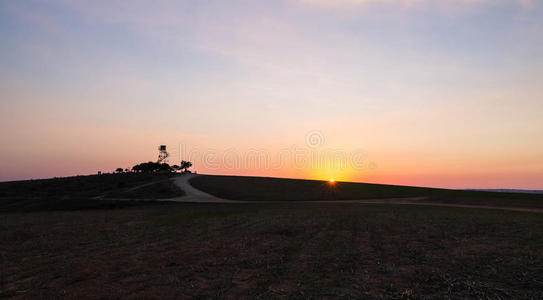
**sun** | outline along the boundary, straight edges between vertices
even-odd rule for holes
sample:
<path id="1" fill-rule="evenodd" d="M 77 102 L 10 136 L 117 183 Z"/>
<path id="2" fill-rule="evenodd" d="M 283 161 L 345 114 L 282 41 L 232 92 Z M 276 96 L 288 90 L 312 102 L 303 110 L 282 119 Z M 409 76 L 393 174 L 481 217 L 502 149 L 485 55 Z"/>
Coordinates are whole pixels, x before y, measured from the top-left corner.
<path id="1" fill-rule="evenodd" d="M 334 184 L 335 183 L 335 179 L 331 178 L 330 180 L 329 178 L 329 183 Z"/>

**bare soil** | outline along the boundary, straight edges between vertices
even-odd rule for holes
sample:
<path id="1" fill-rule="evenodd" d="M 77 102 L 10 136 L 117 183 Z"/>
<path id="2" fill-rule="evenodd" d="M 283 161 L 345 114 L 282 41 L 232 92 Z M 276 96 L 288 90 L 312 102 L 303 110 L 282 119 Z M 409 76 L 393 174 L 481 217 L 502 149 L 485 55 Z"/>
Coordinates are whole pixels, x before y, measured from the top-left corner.
<path id="1" fill-rule="evenodd" d="M 207 204 L 181 204 L 109 210 L 67 211 L 0 214 L 0 299 L 69 298 L 180 298 L 265 298 L 336 298 L 403 299 L 418 298 L 543 299 L 543 215 L 523 212 L 396 205 L 362 205 L 353 203 Z"/>

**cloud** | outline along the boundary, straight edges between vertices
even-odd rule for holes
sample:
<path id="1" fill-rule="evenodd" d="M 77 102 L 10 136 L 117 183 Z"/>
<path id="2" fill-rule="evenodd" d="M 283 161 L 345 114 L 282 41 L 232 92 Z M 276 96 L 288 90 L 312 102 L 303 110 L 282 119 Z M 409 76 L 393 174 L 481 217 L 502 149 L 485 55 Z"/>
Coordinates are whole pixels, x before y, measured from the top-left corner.
<path id="1" fill-rule="evenodd" d="M 401 5 L 407 7 L 425 4 L 435 3 L 434 1 L 424 0 L 295 0 L 304 4 L 325 7 L 333 7 L 337 8 L 346 7 L 348 8 L 357 7 L 368 5 L 389 4 Z M 482 4 L 515 2 L 524 7 L 528 7 L 533 4 L 533 0 L 516 0 L 512 1 L 500 0 L 443 0 L 441 4 L 456 4 L 463 5 Z"/>
<path id="2" fill-rule="evenodd" d="M 424 0 L 298 0 L 301 2 L 306 4 L 313 5 L 333 7 L 337 7 L 348 6 L 346 7 L 354 6 L 358 6 L 370 4 L 387 3 L 404 4 L 408 4 L 407 5 L 419 2 L 424 2 Z"/>

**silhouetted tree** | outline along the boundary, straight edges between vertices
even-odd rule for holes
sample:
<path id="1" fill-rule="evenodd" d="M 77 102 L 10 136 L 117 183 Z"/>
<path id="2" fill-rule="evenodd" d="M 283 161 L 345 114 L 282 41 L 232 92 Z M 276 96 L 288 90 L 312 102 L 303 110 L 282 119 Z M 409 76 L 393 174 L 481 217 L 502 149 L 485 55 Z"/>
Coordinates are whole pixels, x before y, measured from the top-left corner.
<path id="1" fill-rule="evenodd" d="M 192 163 L 188 161 L 183 161 L 185 160 L 181 161 L 180 168 L 184 170 L 184 172 L 189 172 L 188 170 L 191 166 L 192 168 Z"/>
<path id="2" fill-rule="evenodd" d="M 144 163 L 141 163 L 137 165 L 136 165 L 131 169 L 135 172 L 140 172 L 149 173 L 163 171 L 171 172 L 172 168 L 166 163 L 148 162 Z"/>
<path id="3" fill-rule="evenodd" d="M 164 171 L 171 172 L 172 170 L 172 168 L 168 165 L 170 164 L 164 163 L 163 163 L 159 165 L 158 170 L 159 171 Z"/>
<path id="4" fill-rule="evenodd" d="M 123 168 L 117 168 L 115 172 L 118 173 L 123 173 Z"/>
<path id="5" fill-rule="evenodd" d="M 145 172 L 143 173 L 155 172 L 159 170 L 160 168 L 160 164 L 155 162 L 149 162 L 145 163 L 141 163 L 133 167 L 132 170 L 136 172 Z"/>

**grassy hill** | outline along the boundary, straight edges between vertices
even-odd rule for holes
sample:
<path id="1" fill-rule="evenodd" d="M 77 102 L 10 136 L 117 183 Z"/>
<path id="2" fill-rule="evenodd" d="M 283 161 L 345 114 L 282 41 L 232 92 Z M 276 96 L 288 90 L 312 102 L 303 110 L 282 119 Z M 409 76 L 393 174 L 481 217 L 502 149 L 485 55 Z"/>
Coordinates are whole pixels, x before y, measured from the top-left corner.
<path id="1" fill-rule="evenodd" d="M 333 185 L 326 181 L 306 180 L 259 177 L 229 176 L 203 175 L 191 179 L 190 183 L 195 187 L 218 197 L 234 200 L 259 201 L 315 201 L 338 200 L 376 199 L 389 198 L 426 197 L 425 201 L 455 204 L 487 205 L 507 207 L 543 208 L 543 195 L 537 194 L 508 193 L 476 191 L 454 190 L 391 185 L 343 182 L 337 182 Z"/>
<path id="2" fill-rule="evenodd" d="M 5 211 L 60 210 L 67 210 L 87 208 L 114 208 L 145 204 L 150 204 L 150 200 L 177 197 L 185 193 L 172 183 L 167 174 L 152 174 L 124 173 L 122 174 L 108 174 L 46 179 L 5 182 L 0 183 L 0 212 Z M 123 201 L 116 201 L 116 199 L 123 199 Z"/>
<path id="3" fill-rule="evenodd" d="M 530 194 L 455 190 L 363 183 L 337 182 L 333 185 L 326 181 L 255 177 L 203 175 L 191 179 L 190 183 L 197 188 L 224 199 L 251 201 L 326 201 L 425 197 L 419 201 L 440 203 L 479 205 L 526 208 L 543 208 L 543 194 Z M 6 182 L 0 183 L 0 211 L 65 210 L 88 208 L 112 208 L 146 204 L 152 204 L 151 200 L 171 198 L 184 195 L 183 191 L 173 184 L 168 174 L 153 174 L 125 173 L 123 174 L 111 174 Z"/>

